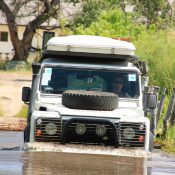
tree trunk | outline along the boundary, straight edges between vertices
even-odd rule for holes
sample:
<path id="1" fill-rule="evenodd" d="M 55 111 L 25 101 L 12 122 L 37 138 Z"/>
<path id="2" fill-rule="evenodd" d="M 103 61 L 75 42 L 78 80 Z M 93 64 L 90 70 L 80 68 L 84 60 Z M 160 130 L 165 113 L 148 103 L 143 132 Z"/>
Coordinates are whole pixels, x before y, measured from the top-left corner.
<path id="1" fill-rule="evenodd" d="M 14 55 L 12 60 L 26 60 L 29 55 L 29 51 L 31 44 L 34 33 L 35 32 L 30 31 L 30 32 L 27 33 L 29 34 L 24 35 L 22 40 L 19 40 L 18 35 L 18 29 L 17 25 L 13 23 L 10 23 L 8 24 L 10 33 L 11 41 L 13 45 L 14 49 Z"/>
<path id="2" fill-rule="evenodd" d="M 13 43 L 13 45 L 15 48 L 15 52 L 13 58 L 13 60 L 27 60 L 27 59 L 29 55 L 29 49 L 25 49 L 24 46 L 24 45 L 20 40 L 20 43 L 19 44 L 15 46 Z"/>
<path id="3" fill-rule="evenodd" d="M 16 2 L 16 8 L 13 9 L 18 9 L 18 10 L 11 10 L 8 6 L 8 2 L 7 4 L 4 0 L 0 0 L 0 9 L 4 14 L 6 17 L 10 34 L 11 41 L 13 45 L 14 49 L 14 56 L 12 60 L 27 60 L 28 56 L 29 56 L 29 52 L 34 34 L 35 34 L 35 30 L 43 23 L 51 17 L 56 15 L 58 11 L 58 8 L 59 0 L 43 0 L 45 1 L 37 0 L 41 2 L 42 2 L 43 8 L 43 9 L 40 14 L 37 14 L 36 18 L 30 21 L 27 25 L 25 31 L 24 31 L 22 40 L 19 39 L 18 34 L 18 26 L 16 22 L 16 12 L 19 10 L 19 6 L 18 6 L 20 1 L 18 2 Z M 27 4 L 27 0 L 22 3 L 23 5 L 26 4 Z M 39 8 L 34 6 L 35 9 Z"/>
<path id="4" fill-rule="evenodd" d="M 27 25 L 25 31 L 23 35 L 23 39 L 21 41 L 18 37 L 18 28 L 16 23 L 14 22 L 9 22 L 8 24 L 11 40 L 12 43 L 14 48 L 14 55 L 12 60 L 27 60 L 28 56 L 29 56 L 29 52 L 31 45 L 33 37 L 35 33 L 35 30 L 31 28 L 33 28 L 30 23 Z"/>

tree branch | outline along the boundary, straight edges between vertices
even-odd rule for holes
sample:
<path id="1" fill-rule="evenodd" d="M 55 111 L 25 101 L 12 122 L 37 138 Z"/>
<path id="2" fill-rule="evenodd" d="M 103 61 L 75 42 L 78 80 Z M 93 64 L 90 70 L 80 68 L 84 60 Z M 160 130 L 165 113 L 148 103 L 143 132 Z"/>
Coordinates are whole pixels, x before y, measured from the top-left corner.
<path id="1" fill-rule="evenodd" d="M 5 15 L 7 19 L 7 21 L 11 22 L 15 22 L 15 17 L 11 10 L 10 9 L 4 1 L 5 0 L 0 0 L 0 9 Z"/>

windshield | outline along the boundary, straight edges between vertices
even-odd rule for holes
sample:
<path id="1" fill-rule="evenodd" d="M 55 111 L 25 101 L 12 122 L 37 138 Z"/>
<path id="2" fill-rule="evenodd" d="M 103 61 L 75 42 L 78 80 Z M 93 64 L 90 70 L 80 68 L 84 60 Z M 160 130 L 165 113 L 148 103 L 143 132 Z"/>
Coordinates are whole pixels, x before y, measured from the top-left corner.
<path id="1" fill-rule="evenodd" d="M 138 74 L 135 72 L 127 71 L 105 70 L 100 70 L 71 68 L 49 67 L 45 67 L 42 72 L 42 77 L 40 85 L 40 89 L 42 93 L 57 94 L 61 93 L 66 90 L 82 90 L 91 91 L 112 92 L 117 94 L 121 97 L 125 98 L 132 97 L 130 98 L 135 98 L 139 96 L 139 87 Z"/>

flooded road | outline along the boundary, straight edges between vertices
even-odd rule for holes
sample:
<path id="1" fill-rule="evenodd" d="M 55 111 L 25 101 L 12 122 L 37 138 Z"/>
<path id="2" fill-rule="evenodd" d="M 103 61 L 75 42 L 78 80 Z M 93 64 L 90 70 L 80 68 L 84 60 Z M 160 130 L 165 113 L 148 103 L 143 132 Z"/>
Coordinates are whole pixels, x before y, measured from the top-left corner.
<path id="1" fill-rule="evenodd" d="M 166 155 L 161 153 L 154 153 L 150 156 L 145 158 L 143 157 L 139 157 L 118 156 L 114 155 L 92 154 L 88 153 L 84 154 L 80 153 L 74 153 L 39 151 L 27 151 L 21 150 L 23 143 L 23 132 L 6 132 L 0 131 L 0 175 L 64 175 L 126 175 L 175 175 L 175 158 Z"/>

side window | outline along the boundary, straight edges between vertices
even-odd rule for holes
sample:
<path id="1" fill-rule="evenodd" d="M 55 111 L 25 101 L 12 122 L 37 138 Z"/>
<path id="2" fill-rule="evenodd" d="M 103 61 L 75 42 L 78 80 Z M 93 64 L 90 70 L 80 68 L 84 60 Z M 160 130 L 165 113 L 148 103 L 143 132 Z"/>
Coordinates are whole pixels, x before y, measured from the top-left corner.
<path id="1" fill-rule="evenodd" d="M 6 31 L 2 32 L 4 31 L 0 32 L 0 41 L 7 42 L 8 42 L 8 32 L 4 32 Z"/>
<path id="2" fill-rule="evenodd" d="M 49 88 L 49 83 L 51 79 L 52 72 L 52 68 L 45 68 L 43 71 L 41 82 L 41 91 L 43 92 L 47 92 L 51 90 L 50 86 Z"/>
<path id="3" fill-rule="evenodd" d="M 114 93 L 119 94 L 120 97 L 138 97 L 139 93 L 138 84 L 138 77 L 136 73 L 134 72 L 126 73 L 122 73 L 118 72 L 120 73 L 116 73 L 111 76 L 112 77 L 111 82 L 111 89 L 110 91 Z M 110 85 L 109 88 L 110 90 Z"/>

